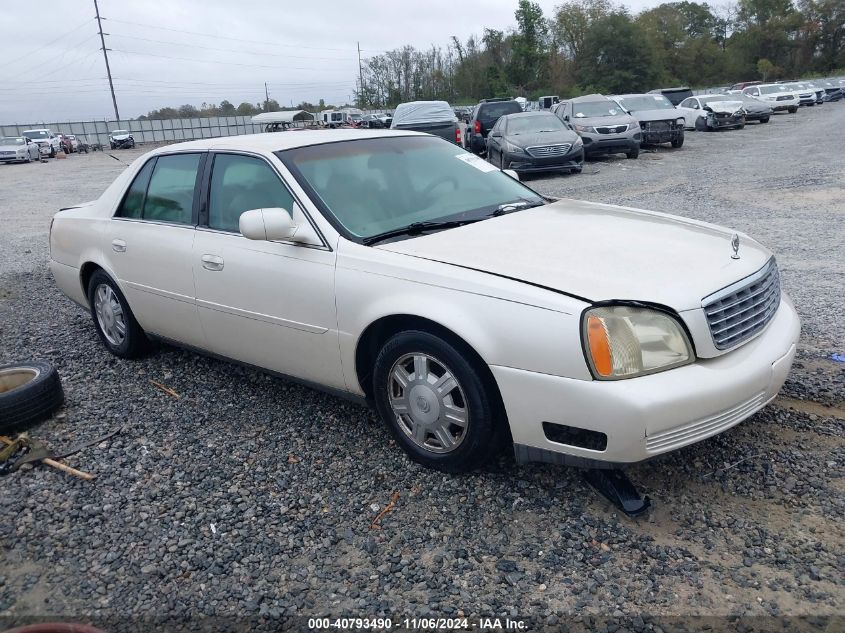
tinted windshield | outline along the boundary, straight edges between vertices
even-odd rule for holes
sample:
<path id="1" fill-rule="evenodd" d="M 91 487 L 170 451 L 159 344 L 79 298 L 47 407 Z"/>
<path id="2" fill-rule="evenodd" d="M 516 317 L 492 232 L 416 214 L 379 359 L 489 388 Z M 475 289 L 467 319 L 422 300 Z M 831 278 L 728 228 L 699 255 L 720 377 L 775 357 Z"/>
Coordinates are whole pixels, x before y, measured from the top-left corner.
<path id="1" fill-rule="evenodd" d="M 26 131 L 22 134 L 27 137 L 31 139 L 39 139 L 48 138 L 48 134 L 44 131 L 38 131 L 35 130 L 31 131 Z"/>
<path id="2" fill-rule="evenodd" d="M 11 145 L 25 145 L 25 140 L 21 137 L 2 137 L 0 140 L 0 145 L 8 146 Z"/>
<path id="3" fill-rule="evenodd" d="M 637 111 L 660 109 L 674 109 L 673 105 L 664 95 L 644 95 L 638 96 L 619 98 L 618 100 L 622 106 L 632 112 Z"/>
<path id="4" fill-rule="evenodd" d="M 495 120 L 506 114 L 521 112 L 521 108 L 517 102 L 510 101 L 508 102 L 493 103 L 481 105 L 477 119 L 488 120 Z"/>
<path id="5" fill-rule="evenodd" d="M 309 146 L 277 152 L 303 186 L 313 191 L 314 197 L 351 237 L 364 238 L 405 227 L 414 222 L 470 220 L 486 216 L 503 204 L 523 200 L 533 204 L 544 204 L 543 198 L 483 160 L 441 139 L 423 136 L 411 137 L 365 139 Z"/>
<path id="6" fill-rule="evenodd" d="M 557 116 L 550 114 L 549 115 L 523 116 L 515 117 L 507 120 L 507 126 L 506 133 L 509 135 L 514 135 L 543 132 L 559 131 L 568 129 Z"/>
<path id="7" fill-rule="evenodd" d="M 623 114 L 619 107 L 615 102 L 607 101 L 594 101 L 590 102 L 572 103 L 573 115 L 578 118 L 592 117 L 615 116 Z"/>

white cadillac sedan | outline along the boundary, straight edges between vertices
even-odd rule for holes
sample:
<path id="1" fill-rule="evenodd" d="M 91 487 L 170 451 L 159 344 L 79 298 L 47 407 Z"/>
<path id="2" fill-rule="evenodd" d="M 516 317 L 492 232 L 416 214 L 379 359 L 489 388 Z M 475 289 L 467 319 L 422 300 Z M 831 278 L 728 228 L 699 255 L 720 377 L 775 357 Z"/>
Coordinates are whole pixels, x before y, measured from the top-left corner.
<path id="1" fill-rule="evenodd" d="M 475 468 L 504 443 L 512 443 L 517 459 L 605 468 L 641 460 L 696 442 L 736 425 L 773 400 L 788 374 L 799 334 L 799 318 L 781 288 L 773 254 L 751 238 L 717 226 L 665 214 L 573 200 L 549 200 L 475 156 L 439 138 L 413 132 L 338 130 L 243 136 L 189 142 L 160 148 L 137 159 L 98 199 L 57 213 L 50 228 L 51 269 L 61 291 L 89 310 L 102 343 L 117 357 L 136 357 L 152 337 L 258 368 L 372 404 L 402 448 L 417 462 L 451 473 Z"/>

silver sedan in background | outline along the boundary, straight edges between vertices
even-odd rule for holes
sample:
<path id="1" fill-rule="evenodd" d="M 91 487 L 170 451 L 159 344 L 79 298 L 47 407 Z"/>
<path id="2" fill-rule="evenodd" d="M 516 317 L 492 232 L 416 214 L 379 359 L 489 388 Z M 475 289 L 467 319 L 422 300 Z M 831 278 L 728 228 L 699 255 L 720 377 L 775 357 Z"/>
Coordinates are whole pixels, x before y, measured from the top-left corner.
<path id="1" fill-rule="evenodd" d="M 0 162 L 30 162 L 33 160 L 40 160 L 40 153 L 39 146 L 26 137 L 0 137 Z"/>

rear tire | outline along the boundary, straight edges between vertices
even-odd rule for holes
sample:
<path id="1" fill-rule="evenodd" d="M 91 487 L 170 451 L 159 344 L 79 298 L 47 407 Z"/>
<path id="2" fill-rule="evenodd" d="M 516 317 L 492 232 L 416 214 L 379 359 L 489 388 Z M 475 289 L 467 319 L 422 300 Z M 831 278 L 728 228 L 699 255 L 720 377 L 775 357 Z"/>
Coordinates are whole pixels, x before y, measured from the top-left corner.
<path id="1" fill-rule="evenodd" d="M 28 426 L 49 418 L 64 403 L 64 395 L 60 379 L 55 368 L 47 362 L 33 361 L 0 366 L 0 431 Z"/>
<path id="2" fill-rule="evenodd" d="M 377 411 L 393 437 L 411 459 L 427 467 L 447 473 L 462 473 L 476 469 L 496 454 L 501 447 L 506 426 L 499 397 L 491 378 L 462 350 L 438 336 L 422 331 L 407 331 L 396 334 L 385 343 L 375 362 L 373 374 L 373 393 Z"/>
<path id="3" fill-rule="evenodd" d="M 88 299 L 92 318 L 96 330 L 105 347 L 113 354 L 122 358 L 135 358 L 142 355 L 148 349 L 149 341 L 134 316 L 124 296 L 118 286 L 102 269 L 93 272 L 88 285 Z"/>

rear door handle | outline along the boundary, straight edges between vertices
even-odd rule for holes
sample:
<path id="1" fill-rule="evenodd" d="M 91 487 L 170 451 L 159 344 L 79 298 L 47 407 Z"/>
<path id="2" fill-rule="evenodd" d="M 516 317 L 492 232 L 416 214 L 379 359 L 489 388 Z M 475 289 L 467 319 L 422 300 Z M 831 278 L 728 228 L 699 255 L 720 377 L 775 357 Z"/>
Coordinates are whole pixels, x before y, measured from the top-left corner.
<path id="1" fill-rule="evenodd" d="M 114 239 L 112 242 L 112 247 L 113 251 L 118 252 L 125 252 L 127 246 L 125 241 L 120 239 Z"/>
<path id="2" fill-rule="evenodd" d="M 208 254 L 204 254 L 201 258 L 202 264 L 204 268 L 210 271 L 219 271 L 223 270 L 224 266 L 224 261 L 222 257 L 214 255 Z"/>

